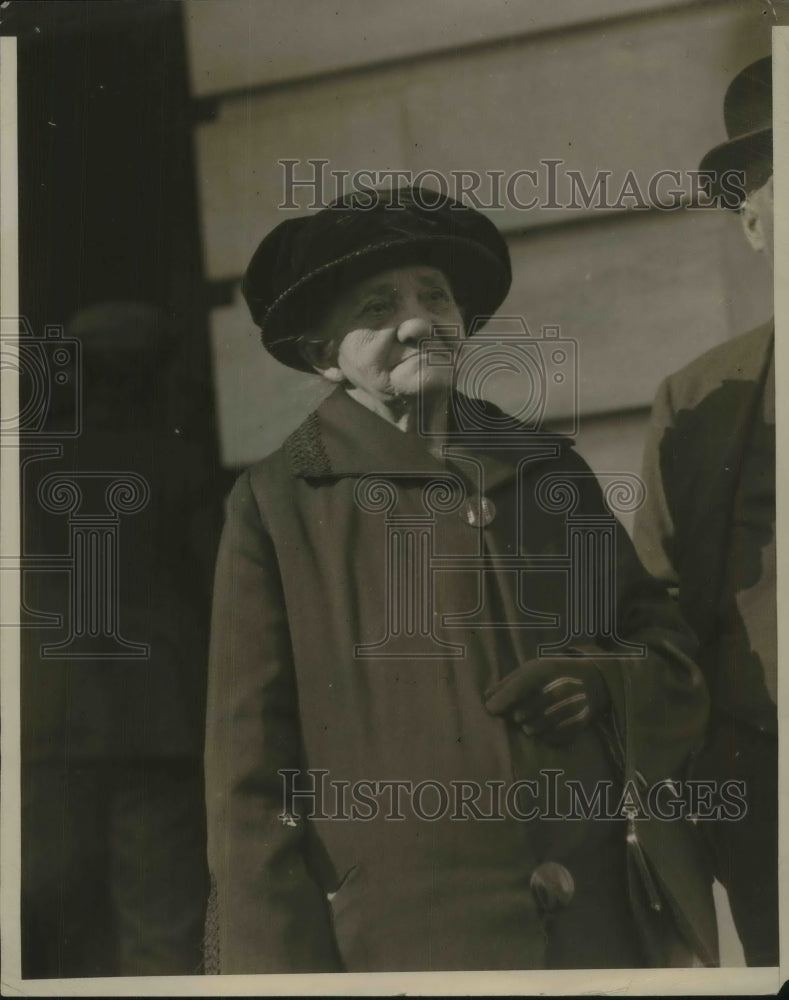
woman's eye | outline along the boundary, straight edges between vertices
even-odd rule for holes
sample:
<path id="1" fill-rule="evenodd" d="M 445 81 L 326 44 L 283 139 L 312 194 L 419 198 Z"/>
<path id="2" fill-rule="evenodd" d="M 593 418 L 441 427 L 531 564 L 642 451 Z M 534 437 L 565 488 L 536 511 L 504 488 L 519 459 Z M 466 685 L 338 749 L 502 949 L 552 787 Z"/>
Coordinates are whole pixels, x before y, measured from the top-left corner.
<path id="1" fill-rule="evenodd" d="M 435 287 L 429 291 L 429 299 L 433 302 L 446 302 L 450 299 L 448 293 L 443 289 L 439 287 Z"/>
<path id="2" fill-rule="evenodd" d="M 372 300 L 363 306 L 363 314 L 376 317 L 379 317 L 385 314 L 388 308 L 388 304 L 382 300 Z"/>

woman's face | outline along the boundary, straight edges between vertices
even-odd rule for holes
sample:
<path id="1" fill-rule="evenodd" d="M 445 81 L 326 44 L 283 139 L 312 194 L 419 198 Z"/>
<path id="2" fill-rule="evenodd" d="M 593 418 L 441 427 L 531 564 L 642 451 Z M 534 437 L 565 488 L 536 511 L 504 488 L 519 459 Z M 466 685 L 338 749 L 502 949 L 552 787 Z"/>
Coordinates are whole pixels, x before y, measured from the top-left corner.
<path id="1" fill-rule="evenodd" d="M 406 266 L 384 271 L 352 287 L 335 302 L 317 335 L 326 360 L 316 365 L 328 379 L 338 382 L 347 381 L 356 389 L 380 403 L 387 403 L 415 396 L 420 392 L 445 390 L 451 385 L 452 371 L 450 365 L 428 365 L 420 360 L 419 344 L 423 339 L 440 337 L 457 340 L 464 336 L 463 320 L 447 279 L 441 271 L 427 266 Z"/>

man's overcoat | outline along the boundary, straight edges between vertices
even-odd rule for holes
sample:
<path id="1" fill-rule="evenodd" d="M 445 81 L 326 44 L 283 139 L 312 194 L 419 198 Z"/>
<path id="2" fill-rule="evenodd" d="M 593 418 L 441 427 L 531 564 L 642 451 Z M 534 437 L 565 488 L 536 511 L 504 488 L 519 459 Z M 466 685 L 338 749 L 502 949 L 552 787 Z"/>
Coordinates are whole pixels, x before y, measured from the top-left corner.
<path id="1" fill-rule="evenodd" d="M 653 575 L 675 590 L 684 616 L 699 639 L 698 661 L 713 695 L 713 708 L 771 735 L 777 735 L 777 715 L 759 671 L 739 662 L 738 692 L 749 683 L 753 689 L 747 698 L 732 698 L 723 687 L 720 677 L 721 594 L 731 550 L 732 529 L 740 512 L 736 508 L 738 486 L 743 475 L 751 428 L 757 423 L 757 411 L 765 396 L 767 375 L 773 352 L 774 325 L 771 321 L 704 354 L 682 370 L 664 380 L 656 395 L 644 459 L 643 476 L 647 490 L 646 501 L 636 516 L 635 538 L 642 560 Z M 775 518 L 774 457 L 765 477 L 764 492 L 770 499 L 769 517 Z"/>
<path id="2" fill-rule="evenodd" d="M 677 594 L 680 609 L 700 642 L 696 658 L 711 694 L 710 729 L 706 745 L 695 761 L 693 779 L 742 784 L 748 812 L 737 822 L 699 823 L 712 848 L 716 878 L 727 888 L 734 921 L 749 965 L 775 965 L 778 958 L 778 763 L 776 694 L 778 667 L 777 651 L 775 514 L 774 325 L 772 321 L 714 348 L 663 381 L 656 396 L 644 461 L 647 500 L 636 516 L 635 541 L 646 568 Z"/>

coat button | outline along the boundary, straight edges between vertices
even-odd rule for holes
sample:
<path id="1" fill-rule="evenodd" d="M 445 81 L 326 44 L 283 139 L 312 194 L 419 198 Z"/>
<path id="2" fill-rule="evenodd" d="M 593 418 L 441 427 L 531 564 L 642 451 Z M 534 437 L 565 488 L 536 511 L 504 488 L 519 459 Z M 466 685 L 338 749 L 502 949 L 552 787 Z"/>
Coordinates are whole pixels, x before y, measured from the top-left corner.
<path id="1" fill-rule="evenodd" d="M 495 504 L 489 498 L 480 495 L 468 499 L 464 502 L 459 511 L 459 515 L 463 521 L 472 527 L 487 527 L 494 519 L 496 512 Z"/>
<path id="2" fill-rule="evenodd" d="M 538 904 L 544 912 L 552 912 L 567 907 L 574 896 L 575 888 L 573 877 L 566 867 L 556 862 L 549 861 L 541 864 L 533 871 L 530 880 L 530 887 Z"/>

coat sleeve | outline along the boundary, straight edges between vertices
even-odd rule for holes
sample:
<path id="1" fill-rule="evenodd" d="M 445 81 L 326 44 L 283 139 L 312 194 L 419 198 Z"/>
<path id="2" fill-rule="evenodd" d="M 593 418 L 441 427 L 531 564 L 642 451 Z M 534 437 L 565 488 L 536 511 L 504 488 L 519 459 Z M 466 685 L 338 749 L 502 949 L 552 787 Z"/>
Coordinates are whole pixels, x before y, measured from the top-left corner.
<path id="1" fill-rule="evenodd" d="M 205 760 L 209 866 L 212 878 L 206 946 L 206 969 L 226 974 L 336 971 L 340 968 L 325 897 L 306 865 L 303 821 L 286 820 L 280 769 L 301 767 L 299 719 L 289 629 L 275 551 L 245 473 L 233 488 L 217 561 L 211 635 Z"/>
<path id="2" fill-rule="evenodd" d="M 655 781 L 683 776 L 687 762 L 703 743 L 708 718 L 709 702 L 707 689 L 695 659 L 699 643 L 667 590 L 669 580 L 647 572 L 624 528 L 615 521 L 615 556 L 611 570 L 614 574 L 612 593 L 615 614 L 611 635 L 600 634 L 587 644 L 586 651 L 593 659 L 598 648 L 607 654 L 595 660 L 608 685 L 615 721 L 630 768 Z M 611 518 L 599 485 L 582 459 L 576 457 L 586 490 L 583 509 L 589 513 L 604 513 Z M 642 647 L 626 656 L 616 655 L 619 641 Z M 608 598 L 601 594 L 593 604 L 605 607 Z"/>
<path id="3" fill-rule="evenodd" d="M 662 488 L 651 496 L 654 519 L 649 550 L 651 574 L 647 572 L 626 532 L 619 526 L 616 535 L 616 632 L 619 639 L 643 645 L 643 656 L 603 658 L 596 662 L 606 680 L 612 700 L 613 743 L 618 745 L 624 780 L 635 789 L 644 805 L 646 813 L 628 821 L 628 851 L 634 875 L 640 878 L 651 903 L 667 904 L 684 939 L 704 964 L 715 965 L 718 960 L 717 928 L 712 892 L 712 876 L 708 857 L 695 828 L 682 817 L 669 821 L 650 815 L 649 790 L 668 780 L 681 787 L 693 758 L 704 742 L 709 714 L 709 694 L 695 659 L 699 644 L 668 590 L 677 584 L 670 558 L 673 531 Z M 651 442 L 656 451 L 669 405 L 667 386 L 661 394 Z M 656 452 L 654 469 L 645 476 L 648 492 L 660 479 Z M 667 959 L 658 950 L 654 963 L 663 965 Z"/>
<path id="4" fill-rule="evenodd" d="M 675 662 L 680 655 L 689 659 L 682 672 L 692 686 L 693 698 L 685 701 L 688 707 L 694 702 L 698 707 L 695 740 L 689 726 L 687 734 L 677 733 L 670 720 L 679 721 L 678 709 L 681 686 L 671 686 L 677 697 L 669 697 L 665 707 L 667 715 L 659 712 L 656 719 L 667 734 L 681 736 L 680 744 L 692 753 L 705 738 L 709 707 L 707 690 L 700 671 L 693 660 L 698 652 L 697 639 L 678 610 L 679 575 L 674 552 L 675 528 L 667 493 L 667 480 L 671 480 L 672 470 L 665 465 L 671 456 L 661 453 L 661 443 L 666 432 L 674 425 L 676 409 L 670 379 L 665 379 L 660 386 L 653 405 L 642 465 L 642 478 L 645 489 L 645 500 L 635 517 L 632 547 L 626 538 L 620 546 L 626 564 L 634 561 L 636 555 L 650 577 L 666 588 L 672 599 L 668 602 L 661 594 L 661 611 L 655 614 L 655 623 L 669 616 L 674 622 L 674 635 L 661 634 L 649 625 L 649 618 L 641 609 L 643 598 L 634 597 L 632 591 L 625 591 L 624 625 L 642 636 L 654 651 L 673 650 Z M 648 684 L 640 683 L 639 670 L 630 670 L 632 689 L 630 715 L 643 716 L 648 724 L 650 710 Z M 639 724 L 632 739 L 637 743 L 646 743 L 639 755 L 649 757 L 648 748 L 657 742 L 659 732 L 651 736 L 652 726 Z M 634 573 L 624 569 L 624 579 L 631 582 Z M 652 585 L 648 578 L 640 590 Z M 655 754 L 656 759 L 661 760 L 663 755 Z M 635 554 L 627 551 L 634 546 Z"/>
<path id="5" fill-rule="evenodd" d="M 700 748 L 705 737 L 709 710 L 709 696 L 703 677 L 695 661 L 698 645 L 695 635 L 685 622 L 677 604 L 668 594 L 664 581 L 659 581 L 646 572 L 627 533 L 621 528 L 617 531 L 616 588 L 616 628 L 619 639 L 643 646 L 643 654 L 599 661 L 610 688 L 618 728 L 624 739 L 628 769 L 633 775 L 636 770 L 650 783 L 684 776 L 690 759 Z"/>

